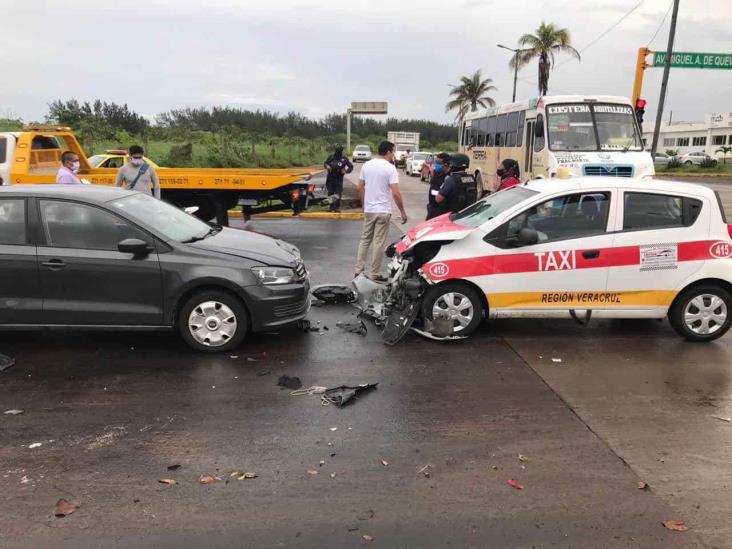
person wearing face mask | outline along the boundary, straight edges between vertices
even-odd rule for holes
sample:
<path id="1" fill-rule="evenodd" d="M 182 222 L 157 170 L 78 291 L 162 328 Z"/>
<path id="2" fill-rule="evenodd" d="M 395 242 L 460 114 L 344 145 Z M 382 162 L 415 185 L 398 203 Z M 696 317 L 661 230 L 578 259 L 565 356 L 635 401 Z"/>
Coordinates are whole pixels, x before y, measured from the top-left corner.
<path id="1" fill-rule="evenodd" d="M 512 159 L 504 159 L 498 167 L 496 173 L 500 180 L 500 183 L 496 191 L 500 191 L 521 184 L 519 167 L 518 162 Z"/>
<path id="2" fill-rule="evenodd" d="M 153 196 L 160 200 L 160 184 L 157 174 L 152 166 L 143 160 L 144 149 L 138 145 L 132 145 L 129 149 L 129 162 L 120 168 L 116 177 L 115 186 L 120 187 L 124 184 L 128 190 L 133 190 Z"/>
<path id="3" fill-rule="evenodd" d="M 79 156 L 75 153 L 71 151 L 64 151 L 61 156 L 61 161 L 62 165 L 58 171 L 56 177 L 56 184 L 67 184 L 80 185 L 82 182 L 77 175 L 80 165 Z"/>
<path id="4" fill-rule="evenodd" d="M 427 214 L 426 221 L 447 212 L 447 207 L 446 196 L 441 195 L 440 191 L 443 187 L 446 178 L 450 172 L 450 155 L 444 152 L 435 156 L 433 176 L 430 180 L 427 209 Z"/>

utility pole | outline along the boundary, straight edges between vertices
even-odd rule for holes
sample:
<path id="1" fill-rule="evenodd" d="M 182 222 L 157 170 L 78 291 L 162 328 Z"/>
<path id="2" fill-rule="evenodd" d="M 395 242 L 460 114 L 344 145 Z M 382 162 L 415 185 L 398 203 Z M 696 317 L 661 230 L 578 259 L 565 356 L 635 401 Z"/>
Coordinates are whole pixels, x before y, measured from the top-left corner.
<path id="1" fill-rule="evenodd" d="M 517 76 L 518 72 L 518 53 L 523 50 L 510 48 L 500 44 L 497 44 L 497 47 L 513 52 L 515 55 L 515 59 L 516 61 L 514 69 L 513 90 L 512 98 L 512 102 L 516 101 Z"/>
<path id="2" fill-rule="evenodd" d="M 346 130 L 347 136 L 346 155 L 350 154 L 351 148 L 351 127 L 352 109 L 348 107 L 347 112 L 347 118 L 346 123 L 347 127 Z"/>
<path id="3" fill-rule="evenodd" d="M 655 159 L 659 138 L 660 128 L 663 115 L 663 111 L 667 89 L 668 81 L 671 65 L 676 28 L 678 11 L 680 0 L 674 0 L 673 9 L 666 56 L 666 62 L 664 69 L 657 114 L 656 119 L 651 150 L 651 157 Z"/>

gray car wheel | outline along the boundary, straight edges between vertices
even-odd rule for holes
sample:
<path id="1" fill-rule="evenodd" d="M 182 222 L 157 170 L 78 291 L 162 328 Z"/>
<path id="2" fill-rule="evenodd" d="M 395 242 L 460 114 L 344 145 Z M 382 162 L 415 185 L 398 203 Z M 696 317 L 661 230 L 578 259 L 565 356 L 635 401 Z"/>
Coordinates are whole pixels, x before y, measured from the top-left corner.
<path id="1" fill-rule="evenodd" d="M 178 325 L 181 335 L 189 346 L 199 351 L 215 353 L 228 351 L 238 346 L 244 338 L 249 327 L 249 319 L 245 309 L 240 300 L 236 297 L 223 291 L 212 290 L 199 293 L 189 298 L 180 310 L 178 320 Z"/>

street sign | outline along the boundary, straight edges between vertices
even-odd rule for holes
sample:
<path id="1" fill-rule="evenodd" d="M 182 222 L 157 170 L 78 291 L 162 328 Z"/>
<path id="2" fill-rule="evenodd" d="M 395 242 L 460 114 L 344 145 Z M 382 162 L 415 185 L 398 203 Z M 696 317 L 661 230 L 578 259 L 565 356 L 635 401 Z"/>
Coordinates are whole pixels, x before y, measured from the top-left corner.
<path id="1" fill-rule="evenodd" d="M 671 67 L 684 68 L 717 69 L 727 69 L 732 70 L 732 54 L 712 53 L 684 52 L 673 52 L 671 56 Z M 667 63 L 667 56 L 666 52 L 654 52 L 653 59 L 653 67 L 664 67 Z"/>
<path id="2" fill-rule="evenodd" d="M 387 102 L 352 102 L 351 107 L 351 112 L 354 114 L 387 114 Z"/>

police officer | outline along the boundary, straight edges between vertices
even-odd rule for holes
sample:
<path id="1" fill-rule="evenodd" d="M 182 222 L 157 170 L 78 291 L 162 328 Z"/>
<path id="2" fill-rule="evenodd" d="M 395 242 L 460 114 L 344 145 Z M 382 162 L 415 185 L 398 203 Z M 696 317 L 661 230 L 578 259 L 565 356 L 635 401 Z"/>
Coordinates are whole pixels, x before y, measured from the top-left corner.
<path id="1" fill-rule="evenodd" d="M 327 171 L 326 186 L 327 192 L 330 199 L 330 211 L 340 212 L 341 200 L 343 192 L 343 183 L 344 175 L 353 171 L 353 165 L 343 153 L 343 146 L 337 143 L 334 147 L 334 154 L 330 155 L 323 164 Z"/>
<path id="2" fill-rule="evenodd" d="M 467 156 L 463 154 L 455 154 L 450 156 L 449 163 L 449 173 L 445 178 L 435 198 L 436 201 L 440 207 L 440 214 L 448 212 L 458 212 L 477 201 L 478 197 L 477 181 L 472 174 L 466 173 L 469 166 L 469 160 Z"/>
<path id="3" fill-rule="evenodd" d="M 446 194 L 440 194 L 446 178 L 449 174 L 450 170 L 450 155 L 444 152 L 435 156 L 433 168 L 433 174 L 430 180 L 426 220 L 434 218 L 447 212 L 447 204 L 446 199 L 449 192 L 448 188 L 444 189 Z"/>

